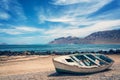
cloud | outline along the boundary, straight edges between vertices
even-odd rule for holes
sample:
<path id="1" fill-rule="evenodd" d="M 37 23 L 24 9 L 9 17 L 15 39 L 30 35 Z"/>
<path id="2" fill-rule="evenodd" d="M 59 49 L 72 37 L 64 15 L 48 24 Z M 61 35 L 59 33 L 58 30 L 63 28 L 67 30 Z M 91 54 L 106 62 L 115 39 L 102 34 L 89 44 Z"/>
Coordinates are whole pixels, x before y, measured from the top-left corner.
<path id="1" fill-rule="evenodd" d="M 66 17 L 65 15 L 64 17 L 56 18 L 49 18 L 45 20 L 47 21 L 56 22 L 67 23 L 74 22 L 74 19 Z"/>
<path id="2" fill-rule="evenodd" d="M 40 33 L 44 31 L 43 29 L 33 27 L 27 26 L 18 26 L 16 27 L 12 27 L 8 29 L 0 29 L 0 33 L 5 33 L 11 35 L 16 35 L 25 34 L 29 34 L 32 33 L 30 34 L 38 32 Z"/>
<path id="3" fill-rule="evenodd" d="M 39 23 L 41 24 L 45 22 L 46 20 L 46 18 L 45 13 L 43 8 L 39 8 L 41 9 L 37 11 L 39 12 L 36 12 L 38 16 Z"/>
<path id="4" fill-rule="evenodd" d="M 19 27 L 15 27 L 16 30 L 24 31 L 29 32 L 33 32 L 42 31 L 44 29 L 38 29 L 40 28 L 31 27 L 21 26 Z"/>
<path id="5" fill-rule="evenodd" d="M 86 24 L 84 23 L 89 23 L 85 25 L 88 25 L 89 25 L 93 23 L 93 21 L 86 17 L 89 15 L 97 11 L 103 7 L 104 6 L 110 3 L 113 0 L 92 0 L 94 1 L 88 0 L 56 0 L 51 4 L 58 5 L 58 9 L 62 6 L 59 6 L 59 4 L 62 5 L 62 4 L 64 5 L 63 10 L 58 10 L 59 13 L 55 12 L 57 13 L 55 14 L 50 13 L 53 12 L 53 9 L 49 9 L 45 11 L 45 10 L 41 8 L 41 9 L 38 15 L 39 17 L 39 21 L 42 22 L 48 21 L 51 22 L 57 22 L 71 25 L 76 26 L 84 25 Z M 71 5 L 68 5 L 69 3 Z M 65 5 L 66 3 L 67 5 Z M 76 4 L 77 3 L 79 4 Z M 48 15 L 50 16 L 47 16 Z M 96 20 L 95 21 L 96 23 Z"/>
<path id="6" fill-rule="evenodd" d="M 45 16 L 41 14 L 40 16 L 39 14 L 39 23 L 41 24 L 45 22 L 46 21 L 46 17 Z"/>
<path id="7" fill-rule="evenodd" d="M 67 5 L 79 3 L 87 3 L 91 1 L 89 0 L 54 0 L 52 1 L 54 5 Z"/>
<path id="8" fill-rule="evenodd" d="M 18 1 L 19 0 L 0 0 L 0 15 L 1 13 L 0 19 L 6 19 L 6 20 L 10 18 L 10 20 L 13 19 L 15 20 L 13 21 L 25 20 L 28 18 L 25 16 L 25 14 L 21 5 Z M 11 18 L 11 17 L 12 17 L 13 18 Z M 18 20 L 16 20 L 16 19 L 17 19 Z"/>
<path id="9" fill-rule="evenodd" d="M 38 28 L 27 26 L 22 26 L 12 27 L 9 29 L 0 29 L 0 33 L 5 33 L 11 35 L 16 35 L 16 37 L 10 37 L 8 42 L 12 44 L 17 44 L 28 43 L 26 44 L 37 43 L 35 44 L 40 43 L 44 43 L 42 44 L 48 43 L 48 42 L 53 40 L 55 38 L 62 37 L 73 36 L 80 37 L 84 37 L 94 32 L 108 30 L 115 29 L 119 28 L 120 24 L 119 25 L 120 21 L 119 19 L 117 20 L 106 20 L 108 21 L 104 20 L 106 21 L 103 20 L 96 23 L 88 27 L 75 27 L 71 26 L 67 27 L 59 25 L 58 27 L 58 25 L 50 28 L 51 29 L 44 29 Z M 2 41 L 3 40 L 5 40 L 8 38 L 6 37 L 2 38 L 1 36 Z M 33 33 L 37 33 L 39 35 L 32 35 Z M 26 36 L 25 36 L 21 34 L 30 34 Z M 20 35 L 22 36 L 19 36 Z"/>
<path id="10" fill-rule="evenodd" d="M 107 20 L 112 20 L 119 19 L 120 17 L 119 13 L 120 15 L 120 8 L 114 8 L 116 9 L 106 11 L 101 13 L 102 14 L 96 15 L 98 16 L 93 16 L 93 19 L 96 20 L 102 19 Z"/>
<path id="11" fill-rule="evenodd" d="M 8 20 L 10 17 L 10 15 L 4 12 L 0 12 L 0 19 L 4 20 Z"/>
<path id="12" fill-rule="evenodd" d="M 69 5 L 64 5 L 65 8 L 64 9 L 65 13 L 73 16 L 78 16 L 76 17 L 81 16 L 95 12 L 100 9 L 107 4 L 109 4 L 109 3 L 113 1 L 111 0 L 101 0 L 103 1 L 99 0 L 91 0 L 93 1 L 89 0 L 70 0 L 72 1 L 68 0 L 63 0 L 65 1 L 61 0 L 56 0 L 52 3 L 54 4 L 54 3 L 59 6 L 60 3 L 62 6 L 61 2 L 65 4 L 72 3 L 73 3 L 71 6 L 71 4 Z M 78 3 L 79 4 L 76 4 L 74 3 Z"/>
<path id="13" fill-rule="evenodd" d="M 83 32 L 84 30 L 87 34 L 87 35 L 92 33 L 95 32 L 99 31 L 110 30 L 119 28 L 120 24 L 118 23 L 120 23 L 120 19 L 118 20 L 106 20 L 100 21 L 97 23 L 91 26 L 84 28 L 83 27 Z"/>
<path id="14" fill-rule="evenodd" d="M 52 29 L 45 32 L 46 35 L 49 35 L 53 38 L 57 38 L 63 36 L 65 37 L 70 36 L 84 37 L 94 32 L 108 30 L 115 29 L 119 27 L 120 26 L 119 22 L 120 24 L 120 20 L 109 20 L 107 21 L 100 21 L 96 23 L 95 24 L 88 27 L 78 28 L 80 27 L 71 27 L 73 26 L 67 27 L 57 27 L 53 29 L 52 27 Z"/>

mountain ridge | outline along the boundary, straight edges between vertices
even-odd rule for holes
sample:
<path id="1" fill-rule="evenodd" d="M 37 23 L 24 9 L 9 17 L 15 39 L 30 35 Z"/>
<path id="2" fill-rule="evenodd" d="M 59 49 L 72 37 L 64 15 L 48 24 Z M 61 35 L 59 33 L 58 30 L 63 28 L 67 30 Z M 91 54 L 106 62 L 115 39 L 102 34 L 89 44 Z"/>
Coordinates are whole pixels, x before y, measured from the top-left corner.
<path id="1" fill-rule="evenodd" d="M 83 38 L 69 36 L 67 37 L 62 37 L 52 40 L 54 41 L 49 42 L 49 44 L 120 44 L 120 29 L 116 30 L 112 30 L 102 31 L 95 32 Z"/>

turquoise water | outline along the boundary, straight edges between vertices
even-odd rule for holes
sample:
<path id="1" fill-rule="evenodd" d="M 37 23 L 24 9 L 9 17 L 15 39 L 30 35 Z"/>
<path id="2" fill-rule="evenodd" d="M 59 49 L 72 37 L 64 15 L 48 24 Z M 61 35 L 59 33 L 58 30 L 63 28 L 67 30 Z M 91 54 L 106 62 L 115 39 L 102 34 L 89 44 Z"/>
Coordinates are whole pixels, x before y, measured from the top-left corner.
<path id="1" fill-rule="evenodd" d="M 107 51 L 111 49 L 120 49 L 120 44 L 116 45 L 117 44 L 60 44 L 62 45 L 58 44 L 47 44 L 45 45 L 0 45 L 0 51 L 4 51 L 8 50 L 13 51 L 27 51 L 25 50 L 32 51 L 42 51 L 40 52 L 49 51 L 56 51 L 60 52 L 71 51 L 81 51 L 79 52 L 84 51 L 93 51 L 106 50 Z"/>

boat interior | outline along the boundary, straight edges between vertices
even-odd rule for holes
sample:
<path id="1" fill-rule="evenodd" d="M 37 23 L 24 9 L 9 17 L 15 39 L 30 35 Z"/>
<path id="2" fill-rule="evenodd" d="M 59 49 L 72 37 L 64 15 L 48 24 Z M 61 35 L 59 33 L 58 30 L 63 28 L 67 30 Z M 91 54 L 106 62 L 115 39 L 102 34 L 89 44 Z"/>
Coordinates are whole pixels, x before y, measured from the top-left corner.
<path id="1" fill-rule="evenodd" d="M 106 65 L 114 61 L 112 60 L 106 56 L 102 55 L 86 54 L 88 55 L 74 55 L 70 56 L 70 58 L 65 60 L 69 63 L 73 62 L 77 62 L 80 66 L 97 66 Z"/>

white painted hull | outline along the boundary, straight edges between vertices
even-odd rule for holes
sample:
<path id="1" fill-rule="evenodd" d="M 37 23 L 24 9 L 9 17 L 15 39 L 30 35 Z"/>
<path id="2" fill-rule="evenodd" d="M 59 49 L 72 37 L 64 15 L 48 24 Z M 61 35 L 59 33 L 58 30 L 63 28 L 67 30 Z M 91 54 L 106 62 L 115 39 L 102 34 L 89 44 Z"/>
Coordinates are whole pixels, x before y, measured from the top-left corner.
<path id="1" fill-rule="evenodd" d="M 54 66 L 55 64 L 55 69 L 58 69 L 62 71 L 60 72 L 67 72 L 65 71 L 72 73 L 91 73 L 103 71 L 107 69 L 112 66 L 113 63 L 111 63 L 108 65 L 104 65 L 102 66 L 89 68 L 85 67 L 79 67 L 74 65 L 74 66 L 69 65 L 55 61 L 53 59 Z M 59 71 L 58 70 L 58 72 L 59 72 Z"/>

